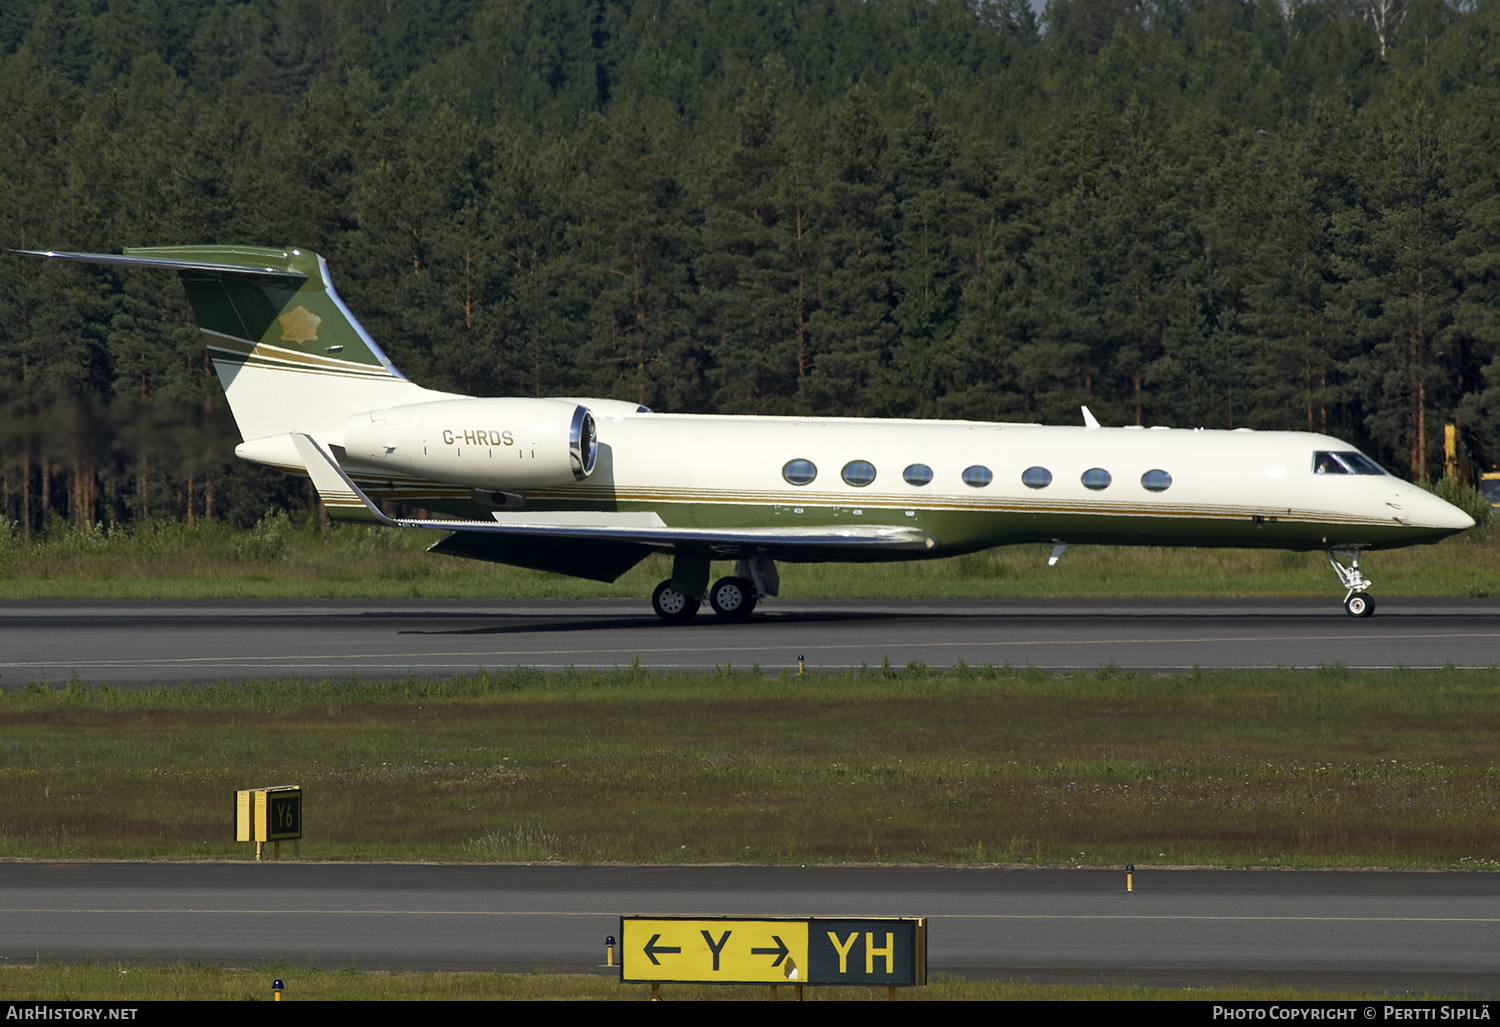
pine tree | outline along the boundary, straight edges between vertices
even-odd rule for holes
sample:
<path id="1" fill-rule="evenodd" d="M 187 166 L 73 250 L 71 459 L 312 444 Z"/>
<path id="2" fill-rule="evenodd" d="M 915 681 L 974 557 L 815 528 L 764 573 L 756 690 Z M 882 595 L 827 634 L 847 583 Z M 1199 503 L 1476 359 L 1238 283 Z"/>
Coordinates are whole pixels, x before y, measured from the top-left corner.
<path id="1" fill-rule="evenodd" d="M 802 380 L 801 408 L 826 414 L 869 416 L 888 412 L 872 390 L 882 367 L 888 363 L 896 333 L 892 257 L 897 227 L 887 137 L 877 118 L 873 94 L 858 85 L 829 113 L 828 147 L 819 166 L 817 211 L 813 245 L 818 259 L 818 306 L 807 322 L 814 355 L 811 370 Z"/>

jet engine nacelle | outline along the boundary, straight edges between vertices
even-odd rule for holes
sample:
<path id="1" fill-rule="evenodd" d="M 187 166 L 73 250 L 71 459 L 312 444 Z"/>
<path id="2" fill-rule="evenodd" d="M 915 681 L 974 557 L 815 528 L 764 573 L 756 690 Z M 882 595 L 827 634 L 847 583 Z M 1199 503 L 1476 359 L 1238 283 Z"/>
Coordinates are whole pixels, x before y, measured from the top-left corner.
<path id="1" fill-rule="evenodd" d="M 495 398 L 446 400 L 377 409 L 349 416 L 345 425 L 345 458 L 354 468 L 404 477 L 413 476 L 496 491 L 569 485 L 585 479 L 594 469 L 597 450 L 595 422 L 588 409 L 573 402 L 542 399 Z"/>

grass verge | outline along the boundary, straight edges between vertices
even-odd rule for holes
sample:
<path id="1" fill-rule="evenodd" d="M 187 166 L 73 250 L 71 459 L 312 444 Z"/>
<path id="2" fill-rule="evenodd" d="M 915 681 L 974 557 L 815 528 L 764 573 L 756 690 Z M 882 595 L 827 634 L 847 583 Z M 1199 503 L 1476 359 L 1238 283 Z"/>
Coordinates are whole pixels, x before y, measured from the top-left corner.
<path id="1" fill-rule="evenodd" d="M 279 978 L 285 983 L 284 1001 L 501 1000 L 643 1001 L 650 997 L 649 985 L 623 985 L 613 976 L 455 973 L 374 973 L 355 970 L 327 971 L 283 965 L 240 969 L 194 965 L 161 967 L 39 965 L 0 968 L 0 992 L 11 1001 L 271 1001 L 271 981 Z M 899 990 L 899 1000 L 964 1001 L 1132 1000 L 1214 1002 L 1367 1000 L 1370 995 L 1295 989 L 1291 987 L 1172 989 L 1094 985 L 1055 985 L 967 980 L 937 975 L 924 987 Z M 765 986 L 671 985 L 661 986 L 661 997 L 670 1001 L 763 1000 L 770 996 Z M 885 1001 L 883 988 L 804 988 L 805 1001 Z M 781 987 L 780 998 L 792 998 L 793 988 Z M 1445 996 L 1423 995 L 1422 1001 Z"/>
<path id="2" fill-rule="evenodd" d="M 1172 677 L 1117 670 L 1057 675 L 1030 668 L 912 668 L 768 677 L 755 670 L 664 676 L 641 668 L 548 674 L 525 670 L 395 682 L 282 680 L 136 691 L 36 686 L 0 694 L 0 856 L 28 858 L 245 858 L 229 816 L 235 788 L 300 782 L 306 795 L 303 859 L 800 863 L 874 861 L 974 864 L 1494 868 L 1493 826 L 1500 811 L 1500 769 L 1492 745 L 1500 726 L 1500 671 L 1214 671 Z"/>
<path id="3" fill-rule="evenodd" d="M 438 534 L 348 525 L 298 527 L 279 514 L 244 532 L 219 523 L 150 523 L 131 530 L 78 529 L 62 524 L 34 541 L 22 541 L 10 526 L 0 522 L 0 599 L 63 598 L 559 598 L 647 596 L 671 572 L 668 559 L 654 555 L 610 585 L 425 553 Z M 1205 596 L 1333 596 L 1339 591 L 1321 553 L 1082 546 L 1069 549 L 1055 568 L 1045 566 L 1050 547 L 1023 545 L 941 560 L 908 563 L 781 565 L 783 596 L 806 598 Z M 1371 553 L 1362 564 L 1382 596 L 1488 596 L 1500 590 L 1500 531 L 1456 538 L 1440 545 Z"/>

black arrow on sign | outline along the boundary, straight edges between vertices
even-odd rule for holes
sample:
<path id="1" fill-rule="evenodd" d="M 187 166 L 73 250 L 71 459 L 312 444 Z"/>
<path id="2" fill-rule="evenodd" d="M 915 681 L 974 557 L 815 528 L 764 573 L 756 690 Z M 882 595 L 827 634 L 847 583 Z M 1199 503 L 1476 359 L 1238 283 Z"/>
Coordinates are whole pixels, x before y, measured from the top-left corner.
<path id="1" fill-rule="evenodd" d="M 656 953 L 667 954 L 681 954 L 681 947 L 671 947 L 657 946 L 656 943 L 662 936 L 658 933 L 653 935 L 644 948 L 644 952 L 654 965 L 661 965 L 656 957 Z"/>
<path id="2" fill-rule="evenodd" d="M 778 967 L 790 952 L 780 937 L 773 935 L 773 939 L 779 948 L 751 948 L 751 954 L 762 955 L 774 955 L 778 957 L 772 962 L 772 967 Z"/>

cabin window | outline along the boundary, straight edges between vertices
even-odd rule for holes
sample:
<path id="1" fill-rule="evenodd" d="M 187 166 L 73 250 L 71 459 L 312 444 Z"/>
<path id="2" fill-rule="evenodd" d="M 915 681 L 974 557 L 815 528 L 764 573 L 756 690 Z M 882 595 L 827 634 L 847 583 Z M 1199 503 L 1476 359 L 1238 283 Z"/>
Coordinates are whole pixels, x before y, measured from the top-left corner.
<path id="1" fill-rule="evenodd" d="M 1035 466 L 1027 469 L 1022 473 L 1021 480 L 1024 485 L 1033 489 L 1042 489 L 1051 484 L 1053 477 L 1050 471 L 1043 467 Z"/>
<path id="2" fill-rule="evenodd" d="M 872 483 L 876 476 L 876 469 L 871 463 L 861 460 L 855 460 L 848 463 L 841 469 L 841 477 L 846 484 L 855 487 L 865 487 Z"/>
<path id="3" fill-rule="evenodd" d="M 782 469 L 782 475 L 787 482 L 796 486 L 804 486 L 814 481 L 817 475 L 817 468 L 811 461 L 799 458 L 788 461 Z"/>
<path id="4" fill-rule="evenodd" d="M 1081 477 L 1082 485 L 1091 490 L 1098 491 L 1106 489 L 1112 483 L 1112 477 L 1109 472 L 1101 468 L 1093 468 L 1084 472 Z"/>
<path id="5" fill-rule="evenodd" d="M 930 484 L 934 477 L 932 469 L 927 465 L 918 463 L 908 466 L 903 472 L 903 479 L 907 484 L 918 487 Z"/>
<path id="6" fill-rule="evenodd" d="M 993 473 L 987 468 L 980 465 L 975 465 L 965 468 L 960 477 L 964 483 L 972 487 L 981 488 L 990 484 L 993 479 Z"/>
<path id="7" fill-rule="evenodd" d="M 1166 491 L 1172 485 L 1172 479 L 1170 474 L 1164 470 L 1158 469 L 1152 469 L 1144 473 L 1141 478 L 1141 484 L 1147 491 L 1160 492 Z"/>

